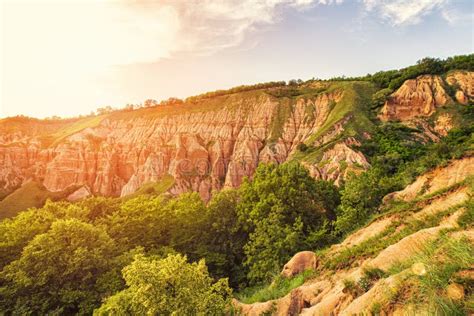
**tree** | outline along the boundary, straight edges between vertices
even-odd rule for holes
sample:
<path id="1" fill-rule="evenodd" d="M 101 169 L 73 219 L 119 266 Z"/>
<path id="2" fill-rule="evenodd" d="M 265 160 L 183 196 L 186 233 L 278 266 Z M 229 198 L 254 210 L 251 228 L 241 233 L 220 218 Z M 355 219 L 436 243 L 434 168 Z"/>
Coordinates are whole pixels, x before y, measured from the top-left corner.
<path id="1" fill-rule="evenodd" d="M 243 228 L 238 218 L 237 211 L 237 207 L 239 200 L 239 191 L 231 188 L 215 193 L 209 202 L 205 214 L 205 221 L 201 231 L 202 244 L 198 248 L 197 256 L 205 259 L 210 272 L 215 277 L 219 277 L 229 276 L 231 286 L 235 287 L 244 284 L 246 271 L 243 266 L 244 256 L 243 248 L 248 239 L 248 234 Z"/>
<path id="2" fill-rule="evenodd" d="M 372 108 L 377 108 L 383 106 L 387 100 L 389 96 L 389 95 L 394 91 L 388 88 L 384 88 L 386 89 L 382 89 L 373 94 L 372 99 Z"/>
<path id="3" fill-rule="evenodd" d="M 152 99 L 148 99 L 144 101 L 144 107 L 150 107 L 158 105 L 158 102 L 156 100 Z"/>
<path id="4" fill-rule="evenodd" d="M 69 218 L 73 218 L 86 219 L 87 210 L 83 207 L 66 202 L 54 202 L 47 200 L 44 206 L 40 209 L 32 209 L 19 213 L 15 218 L 0 220 L 0 269 L 13 260 L 18 259 L 21 254 L 23 248 L 37 235 L 47 232 L 54 221 L 58 219 Z"/>
<path id="5" fill-rule="evenodd" d="M 12 261 L 20 257 L 23 247 L 38 234 L 46 232 L 54 221 L 55 217 L 52 213 L 46 210 L 41 210 L 33 209 L 28 211 L 20 212 L 15 218 L 9 219 L 5 219 L 0 222 L 0 269 Z"/>
<path id="6" fill-rule="evenodd" d="M 277 166 L 272 164 L 258 166 L 252 182 L 245 180 L 241 187 L 241 201 L 238 207 L 238 215 L 245 228 L 249 233 L 249 240 L 245 248 L 246 259 L 245 263 L 250 269 L 248 276 L 252 282 L 259 282 L 269 278 L 274 273 L 296 252 L 300 250 L 319 247 L 327 242 L 323 239 L 330 234 L 321 233 L 321 229 L 327 230 L 327 223 L 334 211 L 324 208 L 338 202 L 334 201 L 325 205 L 325 185 L 330 185 L 326 182 L 318 184 L 309 174 L 307 170 L 298 163 L 287 163 Z"/>
<path id="7" fill-rule="evenodd" d="M 142 255 L 137 255 L 133 263 L 123 269 L 123 276 L 128 287 L 124 290 L 108 298 L 102 306 L 93 313 L 96 315 L 119 315 L 124 314 L 147 315 L 224 315 L 230 306 L 231 292 L 226 279 L 221 279 L 214 283 L 207 270 L 204 260 L 194 263 L 188 263 L 186 256 L 178 255 L 170 255 L 164 259 L 147 258 Z"/>
<path id="8" fill-rule="evenodd" d="M 109 258 L 113 257 L 114 244 L 111 238 L 101 229 L 75 219 L 55 221 L 48 232 L 36 236 L 24 249 L 20 258 L 6 266 L 0 275 L 2 280 L 9 286 L 2 288 L 2 296 L 6 297 L 6 306 L 1 306 L 1 309 L 8 312 L 14 309 L 16 313 L 25 314 L 43 314 L 50 313 L 67 314 L 78 313 L 82 314 L 90 313 L 97 304 L 101 296 L 95 287 L 97 278 L 106 271 L 109 265 Z"/>
<path id="9" fill-rule="evenodd" d="M 98 108 L 97 111 L 98 115 L 102 115 L 110 113 L 114 110 L 113 109 L 111 106 L 106 106 L 104 107 Z"/>
<path id="10" fill-rule="evenodd" d="M 143 246 L 146 250 L 157 249 L 168 244 L 170 237 L 170 233 L 172 216 L 165 207 L 166 201 L 163 197 L 150 198 L 146 196 L 139 196 L 139 197 L 129 200 L 120 205 L 119 210 L 113 213 L 100 222 L 104 224 L 108 233 L 117 243 L 119 248 L 124 251 L 134 248 L 138 246 Z"/>
<path id="11" fill-rule="evenodd" d="M 125 111 L 133 111 L 135 109 L 135 105 L 131 104 L 126 104 L 124 108 Z"/>
<path id="12" fill-rule="evenodd" d="M 338 208 L 337 219 L 335 225 L 337 231 L 341 234 L 346 234 L 356 229 L 362 225 L 374 214 L 378 212 L 378 208 L 382 201 L 382 198 L 388 193 L 399 187 L 398 179 L 384 176 L 383 170 L 375 167 L 361 174 L 351 174 L 346 183 L 341 193 L 341 203 Z"/>

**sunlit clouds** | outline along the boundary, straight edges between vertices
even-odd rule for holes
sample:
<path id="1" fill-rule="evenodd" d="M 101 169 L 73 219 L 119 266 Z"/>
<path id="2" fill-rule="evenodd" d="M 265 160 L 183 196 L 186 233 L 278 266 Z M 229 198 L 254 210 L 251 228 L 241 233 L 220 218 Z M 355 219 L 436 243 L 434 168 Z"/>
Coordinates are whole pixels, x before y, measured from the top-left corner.
<path id="1" fill-rule="evenodd" d="M 397 28 L 421 23 L 425 17 L 435 14 L 451 23 L 465 19 L 449 0 L 360 0 L 356 2 L 347 0 L 201 0 L 126 1 L 14 0 L 1 1 L 2 17 L 1 51 L 2 55 L 0 116 L 23 114 L 38 116 L 87 114 L 90 110 L 108 104 L 119 107 L 129 102 L 138 102 L 149 97 L 167 97 L 172 92 L 153 85 L 153 76 L 162 78 L 183 76 L 158 71 L 151 76 L 136 77 L 148 91 L 157 91 L 155 95 L 142 95 L 143 90 L 116 84 L 124 81 L 127 67 L 140 67 L 144 70 L 165 60 L 175 60 L 178 68 L 200 56 L 218 56 L 222 52 L 252 50 L 257 55 L 264 44 L 260 35 L 286 23 L 288 15 L 313 15 L 325 8 L 334 8 L 335 12 L 353 11 L 357 14 L 364 14 L 365 18 Z M 232 76 L 217 64 L 208 71 L 215 77 Z M 182 77 L 180 97 L 195 92 L 197 88 L 187 89 L 186 77 Z M 235 84 L 245 83 L 247 78 L 236 78 Z M 315 42 L 324 42 L 325 38 L 317 38 Z M 281 37 L 281 46 L 288 39 Z M 315 53 L 322 51 L 315 46 Z M 325 24 L 313 27 L 324 28 Z M 203 84 L 202 89 L 209 88 Z"/>

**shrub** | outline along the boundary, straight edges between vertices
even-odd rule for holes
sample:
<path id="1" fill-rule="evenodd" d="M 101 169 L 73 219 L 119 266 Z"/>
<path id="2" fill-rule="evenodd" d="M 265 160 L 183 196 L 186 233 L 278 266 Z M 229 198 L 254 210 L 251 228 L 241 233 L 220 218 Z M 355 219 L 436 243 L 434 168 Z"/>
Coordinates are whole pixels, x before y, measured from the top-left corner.
<path id="1" fill-rule="evenodd" d="M 204 260 L 194 263 L 188 263 L 186 256 L 178 255 L 170 255 L 164 259 L 158 260 L 137 255 L 133 263 L 123 269 L 123 275 L 128 287 L 124 290 L 108 298 L 102 306 L 93 313 L 97 315 L 108 315 L 125 314 L 148 315 L 225 315 L 230 307 L 231 292 L 226 279 L 221 279 L 214 283 L 209 275 Z"/>

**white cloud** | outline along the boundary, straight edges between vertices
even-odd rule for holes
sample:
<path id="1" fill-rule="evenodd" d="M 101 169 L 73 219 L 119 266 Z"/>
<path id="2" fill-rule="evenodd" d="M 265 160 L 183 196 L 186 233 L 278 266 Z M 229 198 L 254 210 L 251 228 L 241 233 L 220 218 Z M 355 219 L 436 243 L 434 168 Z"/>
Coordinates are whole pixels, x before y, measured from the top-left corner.
<path id="1" fill-rule="evenodd" d="M 83 102 L 107 102 L 106 87 L 97 83 L 104 78 L 114 76 L 111 66 L 141 63 L 150 63 L 182 53 L 191 54 L 211 54 L 223 49 L 241 46 L 248 35 L 263 27 L 276 24 L 280 21 L 285 10 L 305 10 L 320 5 L 340 5 L 343 0 L 142 0 L 0 0 L 2 35 L 0 39 L 3 67 L 1 74 L 3 95 L 0 100 L 2 104 L 28 103 L 24 90 L 34 96 L 43 104 L 57 104 L 58 108 L 63 108 L 63 100 L 71 96 L 84 95 L 90 97 Z M 447 3 L 451 0 L 357 0 L 366 13 L 383 19 L 395 26 L 419 23 L 429 13 L 440 11 L 445 19 L 452 24 L 465 18 L 465 14 L 447 10 Z M 11 113 L 17 110 L 10 106 Z"/>
<path id="2" fill-rule="evenodd" d="M 248 33 L 254 31 L 260 27 L 277 23 L 283 10 L 290 8 L 298 10 L 303 10 L 317 4 L 327 4 L 339 2 L 342 0 L 237 0 L 218 1 L 208 0 L 196 1 L 169 0 L 156 3 L 150 3 L 148 8 L 153 10 L 165 6 L 170 6 L 177 14 L 181 22 L 174 50 L 202 54 L 211 53 L 217 50 L 237 46 L 242 43 Z"/>
<path id="3" fill-rule="evenodd" d="M 436 10 L 444 9 L 451 0 L 362 0 L 366 10 L 381 15 L 381 17 L 388 20 L 393 26 L 416 24 L 421 22 L 422 18 Z"/>
<path id="4" fill-rule="evenodd" d="M 458 10 L 451 8 L 450 9 L 446 9 L 442 11 L 442 17 L 450 24 L 466 23 L 470 23 L 470 24 L 474 23 L 474 13 L 472 12 L 462 12 Z"/>

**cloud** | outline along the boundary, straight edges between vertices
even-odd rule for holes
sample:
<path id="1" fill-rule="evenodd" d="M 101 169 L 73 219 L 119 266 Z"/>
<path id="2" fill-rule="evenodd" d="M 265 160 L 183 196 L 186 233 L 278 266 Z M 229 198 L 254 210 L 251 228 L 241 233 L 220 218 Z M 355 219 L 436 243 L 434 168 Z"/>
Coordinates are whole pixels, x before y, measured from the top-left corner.
<path id="1" fill-rule="evenodd" d="M 362 0 L 366 11 L 378 14 L 384 19 L 388 20 L 391 24 L 395 26 L 416 24 L 421 22 L 423 17 L 431 13 L 436 10 L 443 10 L 450 1 L 451 0 Z"/>
<path id="2" fill-rule="evenodd" d="M 223 49 L 241 46 L 250 34 L 281 21 L 283 12 L 289 10 L 305 10 L 318 5 L 339 5 L 344 0 L 161 0 L 157 1 L 109 0 L 82 1 L 70 0 L 57 1 L 39 0 L 7 0 L 5 4 L 6 36 L 2 43 L 10 53 L 9 58 L 22 63 L 21 67 L 32 66 L 42 68 L 58 65 L 57 69 L 49 69 L 49 71 L 70 72 L 85 72 L 96 71 L 112 65 L 121 65 L 153 62 L 182 53 L 202 55 L 211 54 Z M 423 17 L 435 10 L 443 8 L 450 0 L 359 0 L 367 12 L 378 15 L 395 26 L 419 23 Z M 443 15 L 446 20 L 451 21 L 459 20 L 460 14 L 446 10 Z"/>
<path id="3" fill-rule="evenodd" d="M 124 73 L 119 66 L 154 63 L 165 58 L 171 58 L 181 54 L 211 54 L 223 49 L 240 46 L 252 31 L 280 22 L 284 10 L 304 10 L 318 4 L 337 4 L 341 0 L 224 0 L 220 1 L 202 0 L 83 0 L 0 0 L 0 15 L 2 30 L 0 53 L 2 61 L 0 104 L 9 104 L 9 111 L 16 112 L 12 104 L 30 103 L 24 91 L 33 96 L 42 104 L 54 104 L 58 113 L 75 112 L 71 105 L 92 102 L 100 105 L 113 98 L 107 88 L 115 84 L 114 77 L 122 77 Z M 42 115 L 39 107 L 36 115 Z"/>
<path id="4" fill-rule="evenodd" d="M 468 23 L 472 24 L 474 21 L 474 13 L 470 12 L 462 12 L 458 10 L 453 8 L 449 8 L 442 11 L 441 15 L 449 24 Z"/>
<path id="5" fill-rule="evenodd" d="M 155 11 L 167 7 L 175 13 L 180 22 L 174 46 L 170 50 L 177 52 L 189 52 L 195 54 L 208 54 L 222 49 L 239 46 L 244 40 L 248 34 L 263 27 L 274 24 L 280 21 L 282 12 L 287 9 L 304 10 L 318 4 L 325 5 L 342 2 L 342 0 L 236 0 L 219 1 L 207 0 L 198 1 L 176 0 L 166 0 L 162 1 L 137 4 L 130 4 L 131 8 Z"/>

